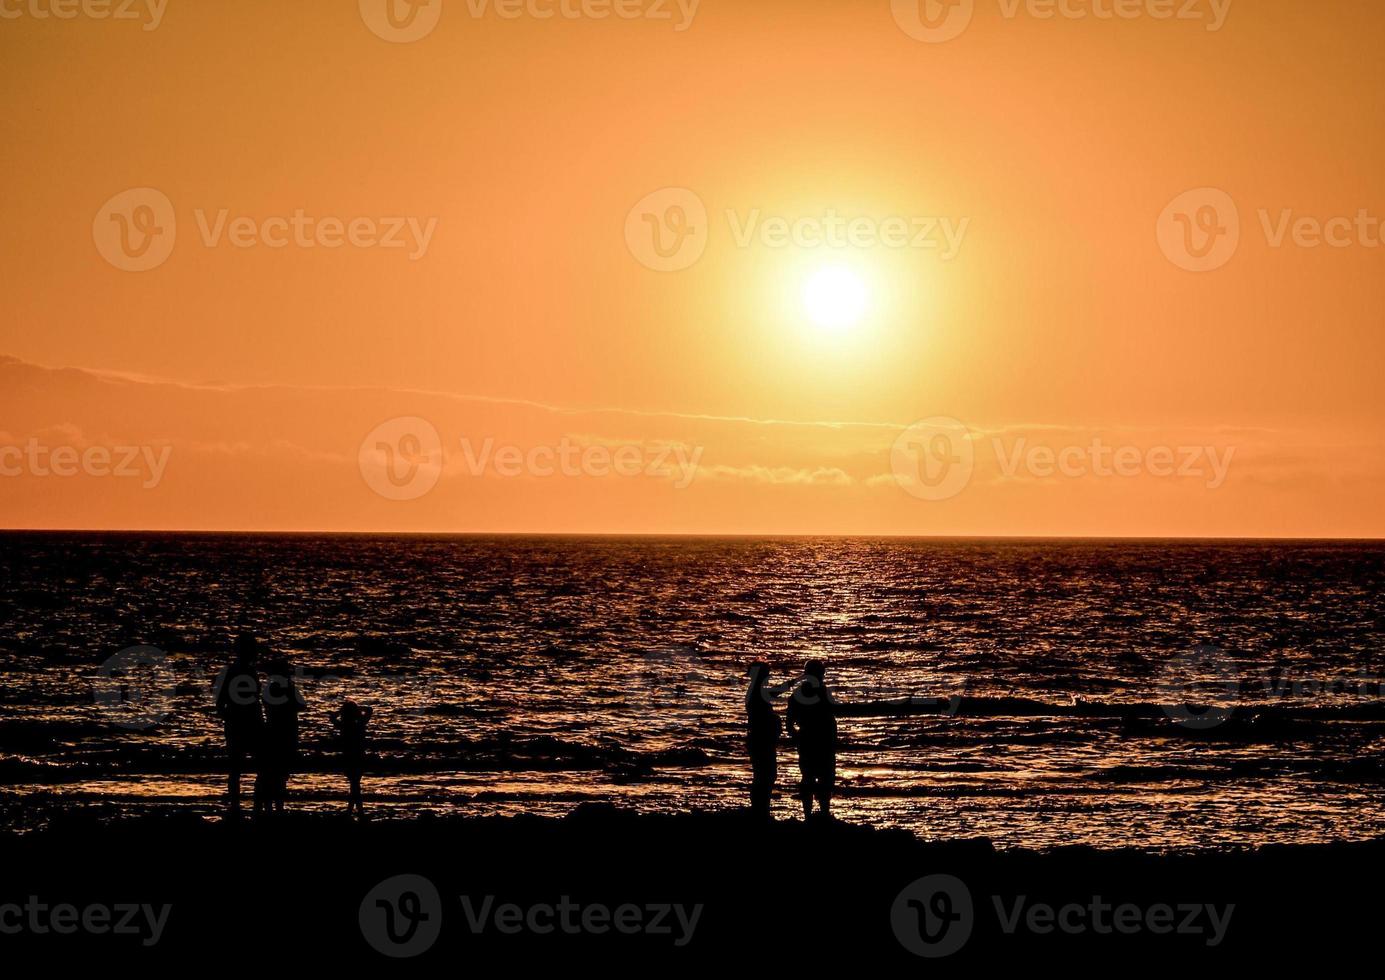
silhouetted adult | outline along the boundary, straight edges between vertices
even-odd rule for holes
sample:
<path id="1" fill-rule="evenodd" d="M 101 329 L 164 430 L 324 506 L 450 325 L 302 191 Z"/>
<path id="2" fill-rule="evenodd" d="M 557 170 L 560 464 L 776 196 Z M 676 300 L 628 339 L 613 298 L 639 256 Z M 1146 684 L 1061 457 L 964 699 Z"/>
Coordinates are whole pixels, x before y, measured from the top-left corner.
<path id="1" fill-rule="evenodd" d="M 262 698 L 264 706 L 265 728 L 260 779 L 266 783 L 266 792 L 261 796 L 257 782 L 256 809 L 282 811 L 287 794 L 287 782 L 297 760 L 299 741 L 298 715 L 306 706 L 294 682 L 292 669 L 287 659 L 279 654 L 266 667 L 267 676 Z"/>
<path id="2" fill-rule="evenodd" d="M 241 776 L 246 771 L 248 762 L 258 754 L 263 728 L 263 717 L 260 698 L 261 692 L 256 666 L 259 650 L 255 636 L 243 633 L 236 638 L 232 663 L 222 670 L 215 685 L 216 713 L 222 718 L 229 759 L 228 795 L 231 807 L 239 809 L 241 792 Z"/>
<path id="3" fill-rule="evenodd" d="M 747 729 L 747 746 L 752 768 L 751 809 L 756 816 L 765 820 L 771 819 L 771 806 L 773 791 L 777 778 L 777 753 L 782 727 L 780 719 L 773 706 L 773 700 L 793 685 L 776 688 L 767 686 L 770 670 L 765 662 L 755 662 L 747 670 L 750 680 L 746 695 Z"/>
<path id="4" fill-rule="evenodd" d="M 825 667 L 820 660 L 810 660 L 805 666 L 804 677 L 790 700 L 787 713 L 787 725 L 790 738 L 797 742 L 801 779 L 799 792 L 806 820 L 812 813 L 812 801 L 816 798 L 822 815 L 830 817 L 830 806 L 835 784 L 837 728 L 836 719 L 836 704 L 825 683 Z"/>

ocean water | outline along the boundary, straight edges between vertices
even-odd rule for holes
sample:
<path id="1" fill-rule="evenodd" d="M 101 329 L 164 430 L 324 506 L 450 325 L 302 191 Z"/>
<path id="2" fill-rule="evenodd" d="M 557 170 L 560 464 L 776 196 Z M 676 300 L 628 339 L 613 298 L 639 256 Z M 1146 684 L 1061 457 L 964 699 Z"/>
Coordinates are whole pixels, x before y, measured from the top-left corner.
<path id="1" fill-rule="evenodd" d="M 843 707 L 836 814 L 847 819 L 908 828 L 924 838 L 989 837 L 1002 847 L 1092 846 L 1182 850 L 1371 838 L 1385 832 L 1385 646 L 1385 544 L 1369 543 L 946 540 L 283 536 L 5 533 L 0 543 L 0 827 L 31 828 L 77 807 L 115 815 L 177 806 L 214 815 L 223 807 L 225 762 L 210 690 L 236 632 L 249 629 L 292 660 L 308 705 L 291 806 L 323 810 L 344 807 L 344 781 L 336 773 L 326 714 L 348 697 L 374 706 L 366 803 L 377 813 L 557 814 L 590 800 L 661 811 L 744 806 L 749 780 L 742 744 L 746 663 L 765 658 L 782 681 L 818 656 Z M 787 743 L 781 749 L 778 815 L 795 815 L 796 759 Z"/>

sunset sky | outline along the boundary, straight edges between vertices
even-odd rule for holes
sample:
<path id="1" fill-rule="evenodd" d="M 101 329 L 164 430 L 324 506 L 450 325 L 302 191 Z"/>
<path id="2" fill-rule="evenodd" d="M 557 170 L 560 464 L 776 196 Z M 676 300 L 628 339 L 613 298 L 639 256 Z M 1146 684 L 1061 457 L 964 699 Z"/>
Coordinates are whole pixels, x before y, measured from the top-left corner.
<path id="1" fill-rule="evenodd" d="M 0 240 L 0 527 L 580 532 L 1278 536 L 1381 536 L 1385 456 L 1385 229 L 1385 5 L 1368 0 L 1068 0 L 1066 17 L 1053 4 L 982 0 L 955 8 L 891 0 L 532 0 L 524 5 L 442 0 L 387 16 L 386 0 L 134 0 L 131 18 L 51 17 L 52 0 L 0 0 L 0 147 L 6 232 Z M 916 38 L 927 21 L 956 37 Z"/>

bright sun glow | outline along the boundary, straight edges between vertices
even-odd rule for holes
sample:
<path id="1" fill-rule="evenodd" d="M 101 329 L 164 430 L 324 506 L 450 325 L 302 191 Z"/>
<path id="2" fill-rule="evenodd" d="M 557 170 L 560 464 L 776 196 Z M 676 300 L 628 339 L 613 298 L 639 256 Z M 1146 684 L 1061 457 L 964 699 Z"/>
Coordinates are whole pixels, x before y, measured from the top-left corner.
<path id="1" fill-rule="evenodd" d="M 822 328 L 836 331 L 848 329 L 859 323 L 867 308 L 869 297 L 866 284 L 862 277 L 850 269 L 835 266 L 818 269 L 806 279 L 803 290 L 803 301 L 805 310 L 812 322 Z"/>

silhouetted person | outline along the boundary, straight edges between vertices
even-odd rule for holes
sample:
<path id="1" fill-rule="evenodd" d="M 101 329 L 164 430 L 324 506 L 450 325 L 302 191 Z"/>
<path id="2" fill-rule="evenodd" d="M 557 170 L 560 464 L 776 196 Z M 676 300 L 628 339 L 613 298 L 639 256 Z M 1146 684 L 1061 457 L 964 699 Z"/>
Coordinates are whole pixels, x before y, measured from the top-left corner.
<path id="1" fill-rule="evenodd" d="M 747 746 L 752 768 L 751 809 L 756 816 L 766 820 L 770 819 L 773 792 L 777 777 L 777 753 L 782 724 L 773 706 L 773 700 L 792 687 L 794 682 L 778 687 L 768 687 L 769 667 L 765 662 L 756 662 L 747 670 L 750 680 L 746 695 L 747 729 Z"/>
<path id="2" fill-rule="evenodd" d="M 294 682 L 292 669 L 285 657 L 277 656 L 266 667 L 267 676 L 262 698 L 264 705 L 265 724 L 260 779 L 257 783 L 256 809 L 282 811 L 287 794 L 287 783 L 297 758 L 299 741 L 298 714 L 306 707 Z M 262 795 L 259 791 L 259 782 L 266 783 L 266 792 Z"/>
<path id="3" fill-rule="evenodd" d="M 822 815 L 830 817 L 830 805 L 835 783 L 837 727 L 835 714 L 836 704 L 824 682 L 825 668 L 821 661 L 811 659 L 805 666 L 805 676 L 789 702 L 787 714 L 787 725 L 790 738 L 797 742 L 801 778 L 800 796 L 806 820 L 812 813 L 812 801 L 816 798 Z"/>
<path id="4" fill-rule="evenodd" d="M 364 816 L 361 788 L 365 757 L 366 730 L 373 713 L 373 707 L 362 707 L 352 700 L 346 700 L 339 712 L 331 712 L 329 717 L 336 730 L 338 744 L 341 754 L 343 771 L 349 783 L 348 816 L 355 810 Z"/>
<path id="5" fill-rule="evenodd" d="M 261 702 L 261 689 L 256 667 L 258 656 L 258 643 L 252 635 L 243 633 L 235 639 L 233 662 L 221 672 L 215 684 L 217 714 L 222 718 L 229 758 L 228 794 L 231 807 L 238 810 L 240 805 L 241 777 L 247 768 L 247 762 L 258 755 L 264 724 Z"/>

